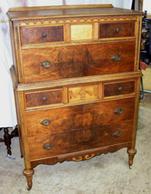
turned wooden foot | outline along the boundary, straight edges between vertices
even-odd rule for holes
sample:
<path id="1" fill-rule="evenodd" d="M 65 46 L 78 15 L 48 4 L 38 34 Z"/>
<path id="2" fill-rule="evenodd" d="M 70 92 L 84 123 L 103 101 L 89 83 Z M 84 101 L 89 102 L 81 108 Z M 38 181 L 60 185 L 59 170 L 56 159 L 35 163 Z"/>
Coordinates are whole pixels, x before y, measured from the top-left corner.
<path id="1" fill-rule="evenodd" d="M 27 190 L 30 190 L 32 187 L 32 177 L 34 173 L 34 170 L 26 170 L 25 168 L 24 172 L 23 172 L 26 178 L 27 182 Z"/>
<path id="2" fill-rule="evenodd" d="M 137 151 L 136 149 L 128 149 L 127 152 L 128 152 L 129 160 L 128 161 L 129 167 L 130 169 L 133 164 L 133 160 L 135 155 Z"/>

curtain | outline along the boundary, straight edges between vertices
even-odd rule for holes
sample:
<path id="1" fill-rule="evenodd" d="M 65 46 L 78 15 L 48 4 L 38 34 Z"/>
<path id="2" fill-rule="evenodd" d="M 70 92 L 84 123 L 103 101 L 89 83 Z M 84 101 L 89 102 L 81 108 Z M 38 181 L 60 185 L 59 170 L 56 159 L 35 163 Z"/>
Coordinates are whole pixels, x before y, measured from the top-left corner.
<path id="1" fill-rule="evenodd" d="M 25 6 L 33 6 L 58 5 L 62 5 L 64 1 L 67 4 L 85 4 L 110 3 L 117 7 L 131 8 L 131 0 L 123 1 L 125 0 L 71 0 L 42 0 L 44 1 L 38 0 L 6 0 L 2 1 L 2 0 L 0 2 L 0 127 L 14 127 L 17 123 L 15 105 L 14 95 L 13 90 L 11 78 L 9 70 L 12 64 L 13 64 L 12 57 L 10 42 L 9 34 L 9 30 L 8 19 L 6 15 L 6 13 L 10 7 Z"/>

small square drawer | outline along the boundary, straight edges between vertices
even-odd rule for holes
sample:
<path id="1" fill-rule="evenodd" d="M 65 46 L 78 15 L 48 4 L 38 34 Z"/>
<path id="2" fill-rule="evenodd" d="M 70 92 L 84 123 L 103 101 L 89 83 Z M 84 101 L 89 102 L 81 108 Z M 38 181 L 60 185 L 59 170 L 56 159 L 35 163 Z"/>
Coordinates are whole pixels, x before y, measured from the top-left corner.
<path id="1" fill-rule="evenodd" d="M 104 83 L 104 97 L 107 97 L 119 95 L 129 94 L 135 92 L 135 81 L 131 80 L 133 81 L 129 81 L 115 82 L 108 82 Z"/>
<path id="2" fill-rule="evenodd" d="M 86 40 L 91 40 L 92 38 L 92 33 L 93 29 L 92 24 L 73 24 L 75 25 L 71 25 L 71 41 Z"/>
<path id="3" fill-rule="evenodd" d="M 53 42 L 64 41 L 64 30 L 63 26 L 48 26 L 46 27 L 22 27 L 20 33 L 21 37 L 21 41 L 22 45 L 29 44 L 42 43 L 49 42 Z"/>
<path id="4" fill-rule="evenodd" d="M 86 84 L 82 85 L 78 85 L 72 86 L 68 88 L 68 99 L 69 103 L 80 103 L 84 102 L 95 101 L 99 100 L 99 92 L 100 94 L 99 88 L 99 84 L 91 84 L 89 85 Z"/>
<path id="5" fill-rule="evenodd" d="M 107 23 L 103 23 L 99 25 L 99 38 L 104 38 L 121 37 L 130 37 L 135 35 L 135 21 L 129 21 L 127 22 L 117 22 Z"/>
<path id="6" fill-rule="evenodd" d="M 59 89 L 44 90 L 42 91 L 28 92 L 25 93 L 25 103 L 27 108 L 30 107 L 42 106 L 46 105 L 50 105 L 60 103 L 62 103 L 63 99 L 63 92 L 62 88 L 57 88 Z"/>

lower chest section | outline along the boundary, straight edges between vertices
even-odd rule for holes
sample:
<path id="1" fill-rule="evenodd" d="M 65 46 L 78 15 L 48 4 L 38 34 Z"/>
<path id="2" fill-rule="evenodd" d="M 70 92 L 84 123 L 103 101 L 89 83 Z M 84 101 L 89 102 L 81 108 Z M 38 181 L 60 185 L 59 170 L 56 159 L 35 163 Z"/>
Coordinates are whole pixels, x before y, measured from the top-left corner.
<path id="1" fill-rule="evenodd" d="M 115 100 L 104 102 L 99 102 L 90 104 L 86 104 L 73 106 L 60 108 L 56 108 L 47 110 L 40 110 L 25 112 L 25 123 L 26 127 L 27 141 L 29 148 L 29 155 L 31 160 L 35 160 L 41 158 L 51 157 L 56 156 L 62 154 L 68 154 L 79 151 L 88 150 L 95 148 L 117 144 L 130 142 L 132 138 L 132 134 L 134 122 L 135 97 L 128 98 L 119 100 Z"/>

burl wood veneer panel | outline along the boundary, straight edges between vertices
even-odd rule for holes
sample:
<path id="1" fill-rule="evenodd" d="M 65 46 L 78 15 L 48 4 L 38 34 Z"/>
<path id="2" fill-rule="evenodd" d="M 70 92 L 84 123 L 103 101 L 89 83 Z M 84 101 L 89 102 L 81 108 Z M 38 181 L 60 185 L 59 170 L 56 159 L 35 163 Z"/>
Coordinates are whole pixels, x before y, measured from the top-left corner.
<path id="1" fill-rule="evenodd" d="M 134 116 L 135 98 L 128 98 L 124 99 L 109 101 L 90 104 L 80 105 L 68 107 L 51 109 L 43 110 L 26 111 L 24 112 L 25 118 L 25 124 L 27 129 L 28 135 L 29 136 L 35 136 L 36 134 L 40 136 L 45 133 L 48 134 L 64 133 L 68 132 L 72 129 L 80 128 L 81 129 L 86 128 L 90 128 L 94 127 L 98 125 L 102 125 L 112 123 L 120 123 L 125 120 L 130 120 L 134 118 Z"/>
<path id="2" fill-rule="evenodd" d="M 128 81 L 126 82 L 116 82 L 110 83 L 108 82 L 104 84 L 104 95 L 105 97 L 109 96 L 113 96 L 127 94 L 134 93 L 135 91 L 135 83 L 136 85 L 135 81 Z"/>
<path id="3" fill-rule="evenodd" d="M 25 95 L 25 99 L 26 107 L 30 107 L 41 106 L 60 103 L 63 101 L 63 89 L 52 89 L 50 90 L 46 90 L 31 92 L 26 92 Z"/>
<path id="4" fill-rule="evenodd" d="M 42 26 L 44 27 L 22 27 L 20 31 L 21 41 L 22 45 L 29 44 L 39 43 L 50 42 L 54 42 L 63 41 L 64 39 L 64 27 L 62 26 L 46 26 L 48 27 Z"/>
<path id="5" fill-rule="evenodd" d="M 28 139 L 30 152 L 30 156 L 31 160 L 39 158 L 55 156 L 59 154 L 63 154 L 78 151 L 94 148 L 131 141 L 132 136 L 134 113 L 134 106 L 135 99 L 133 98 L 116 101 L 84 105 L 77 106 L 59 109 L 55 109 L 51 111 L 41 111 L 41 115 L 37 114 L 40 112 L 28 112 L 26 119 L 27 119 Z M 47 118 L 48 122 L 44 122 Z M 34 144 L 31 143 L 34 141 Z"/>
<path id="6" fill-rule="evenodd" d="M 79 45 L 59 47 L 47 48 L 38 48 L 30 49 L 26 50 L 26 49 L 22 50 L 22 62 L 21 66 L 22 70 L 21 81 L 26 83 L 39 81 L 54 80 L 64 78 L 79 77 L 83 76 L 96 75 L 109 74 L 116 73 L 129 72 L 134 70 L 135 58 L 135 41 L 121 41 L 117 42 L 103 43 L 93 44 Z"/>
<path id="7" fill-rule="evenodd" d="M 81 129 L 79 128 L 75 129 L 71 129 L 68 133 L 61 133 L 54 135 L 42 134 L 39 138 L 39 136 L 30 137 L 28 138 L 29 146 L 29 152 L 30 158 L 31 160 L 40 159 L 47 157 L 51 157 L 56 156 L 60 154 L 65 154 L 85 150 L 96 148 L 103 146 L 107 146 L 126 142 L 124 143 L 130 142 L 132 138 L 133 122 L 132 120 L 128 121 L 124 121 L 124 122 L 119 124 L 117 123 L 113 125 L 107 124 L 103 126 L 101 125 L 90 128 Z"/>
<path id="8" fill-rule="evenodd" d="M 99 38 L 103 38 L 120 37 L 126 37 L 135 36 L 135 21 L 121 22 L 117 21 L 119 22 L 113 22 L 100 24 L 99 27 Z"/>
<path id="9" fill-rule="evenodd" d="M 69 103 L 84 102 L 91 101 L 99 99 L 99 84 L 90 84 L 92 85 L 88 85 L 74 86 L 70 86 L 68 89 L 68 97 Z"/>

